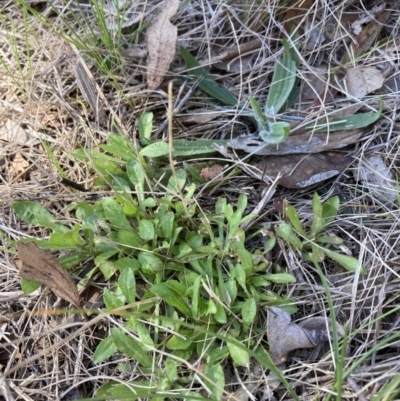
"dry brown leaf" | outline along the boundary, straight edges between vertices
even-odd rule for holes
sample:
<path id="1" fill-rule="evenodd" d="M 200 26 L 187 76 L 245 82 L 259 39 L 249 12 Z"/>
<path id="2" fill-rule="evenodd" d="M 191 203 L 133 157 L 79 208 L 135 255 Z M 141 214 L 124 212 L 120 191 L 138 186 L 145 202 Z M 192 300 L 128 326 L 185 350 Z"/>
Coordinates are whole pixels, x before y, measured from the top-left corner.
<path id="1" fill-rule="evenodd" d="M 323 152 L 316 154 L 298 154 L 275 156 L 269 156 L 262 161 L 258 162 L 255 166 L 267 176 L 273 179 L 279 174 L 283 174 L 278 184 L 288 188 L 303 188 L 325 180 L 341 173 L 352 163 L 353 159 L 340 153 L 330 152 Z"/>
<path id="2" fill-rule="evenodd" d="M 284 28 L 287 33 L 291 34 L 293 30 L 299 28 L 299 32 L 302 33 L 304 32 L 304 28 L 302 26 L 298 27 L 300 23 L 304 17 L 309 11 L 312 6 L 312 0 L 294 0 L 286 4 L 287 10 L 285 14 L 284 21 L 284 25 L 283 23 Z"/>
<path id="3" fill-rule="evenodd" d="M 331 335 L 331 322 L 323 317 L 314 317 L 306 319 L 299 324 L 292 323 L 290 314 L 283 310 L 277 307 L 268 307 L 267 326 L 267 334 L 271 357 L 274 363 L 278 365 L 286 361 L 288 352 L 298 349 L 305 348 L 312 348 L 328 340 Z M 343 336 L 343 329 L 341 325 L 337 324 L 338 334 L 339 338 Z"/>
<path id="4" fill-rule="evenodd" d="M 20 276 L 28 280 L 36 281 L 46 285 L 59 297 L 73 304 L 79 308 L 81 304 L 79 294 L 75 282 L 65 269 L 49 254 L 42 250 L 33 242 L 26 243 L 18 242 L 17 244 L 18 256 L 20 260 L 18 264 Z"/>
<path id="5" fill-rule="evenodd" d="M 268 308 L 267 325 L 267 334 L 271 357 L 274 363 L 278 365 L 286 361 L 288 352 L 301 348 L 311 348 L 315 347 L 303 330 L 298 325 L 291 322 L 290 314 L 280 308 L 274 307 Z"/>
<path id="6" fill-rule="evenodd" d="M 356 142 L 362 136 L 364 131 L 361 128 L 356 130 L 339 131 L 332 133 L 316 133 L 304 132 L 294 133 L 290 135 L 282 142 L 278 146 L 275 144 L 269 144 L 263 141 L 257 135 L 251 135 L 235 138 L 228 143 L 228 147 L 245 151 L 245 152 L 260 155 L 279 155 L 305 153 L 305 154 L 322 152 L 340 148 Z"/>
<path id="7" fill-rule="evenodd" d="M 372 154 L 361 158 L 358 166 L 358 170 L 355 170 L 354 174 L 356 179 L 362 181 L 364 185 L 370 192 L 375 197 L 384 201 L 387 200 L 394 202 L 398 197 L 398 187 L 395 176 L 385 162 L 381 155 L 377 154 L 377 155 Z"/>
<path id="8" fill-rule="evenodd" d="M 348 64 L 351 60 L 355 60 L 368 51 L 372 45 L 379 34 L 382 28 L 385 24 L 389 16 L 390 12 L 384 11 L 377 15 L 375 19 L 374 19 L 362 29 L 362 31 L 355 37 L 355 42 L 351 44 L 349 52 L 346 52 L 343 56 L 341 62 L 342 66 Z"/>
<path id="9" fill-rule="evenodd" d="M 177 36 L 177 27 L 171 24 L 170 19 L 177 12 L 179 5 L 179 0 L 166 0 L 164 7 L 160 13 L 155 18 L 147 30 L 146 35 L 146 42 L 148 54 L 147 61 L 147 82 L 149 90 L 155 90 L 160 84 L 165 74 L 168 70 L 175 54 L 175 47 Z"/>
<path id="10" fill-rule="evenodd" d="M 38 142 L 36 138 L 32 137 L 31 133 L 20 126 L 22 125 L 18 122 L 10 120 L 7 120 L 5 123 L 0 125 L 0 139 L 7 142 L 12 143 L 23 145 L 30 144 L 34 142 Z"/>
<path id="11" fill-rule="evenodd" d="M 206 180 L 211 180 L 221 175 L 224 169 L 223 166 L 219 165 L 214 165 L 212 166 L 203 168 L 200 173 L 200 176 Z"/>
<path id="12" fill-rule="evenodd" d="M 17 177 L 25 173 L 29 167 L 30 163 L 26 160 L 24 158 L 21 154 L 21 153 L 17 152 L 12 162 L 11 163 L 9 171 L 10 178 L 13 180 Z"/>
<path id="13" fill-rule="evenodd" d="M 350 96 L 354 98 L 360 99 L 366 95 L 377 90 L 381 88 L 383 84 L 385 79 L 382 73 L 378 68 L 371 66 L 359 66 L 354 68 L 348 69 L 345 80 L 346 84 L 346 93 Z"/>

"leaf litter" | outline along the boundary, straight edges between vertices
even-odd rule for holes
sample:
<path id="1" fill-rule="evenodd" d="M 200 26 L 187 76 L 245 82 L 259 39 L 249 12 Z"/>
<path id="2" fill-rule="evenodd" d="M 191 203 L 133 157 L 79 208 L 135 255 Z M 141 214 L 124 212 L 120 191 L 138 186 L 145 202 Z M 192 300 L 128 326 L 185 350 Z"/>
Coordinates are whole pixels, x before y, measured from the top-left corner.
<path id="1" fill-rule="evenodd" d="M 39 282 L 48 286 L 56 295 L 78 307 L 82 306 L 81 305 L 80 297 L 75 282 L 66 270 L 48 253 L 40 249 L 35 243 L 31 242 L 26 243 L 18 242 L 17 247 L 20 260 L 18 264 L 20 276 L 25 279 Z"/>
<path id="2" fill-rule="evenodd" d="M 169 69 L 170 65 L 174 58 L 175 54 L 175 48 L 177 37 L 177 27 L 173 25 L 170 21 L 177 11 L 179 6 L 179 0 L 166 0 L 165 4 L 162 10 L 153 20 L 146 33 L 146 44 L 148 53 L 147 62 L 147 82 L 149 91 L 152 91 L 158 88 L 164 76 Z"/>

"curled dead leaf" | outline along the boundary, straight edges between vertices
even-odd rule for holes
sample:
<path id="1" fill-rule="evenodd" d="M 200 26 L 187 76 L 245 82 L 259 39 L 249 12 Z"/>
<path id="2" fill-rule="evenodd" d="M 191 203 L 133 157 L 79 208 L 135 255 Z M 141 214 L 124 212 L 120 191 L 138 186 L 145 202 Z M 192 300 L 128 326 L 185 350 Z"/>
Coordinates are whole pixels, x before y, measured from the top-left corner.
<path id="1" fill-rule="evenodd" d="M 171 24 L 170 19 L 177 12 L 179 5 L 179 0 L 167 0 L 162 10 L 154 19 L 152 23 L 147 30 L 146 35 L 146 43 L 148 55 L 147 60 L 147 82 L 149 91 L 155 90 L 160 84 L 165 74 L 168 70 L 175 54 L 175 47 L 177 36 L 177 27 Z"/>
<path id="2" fill-rule="evenodd" d="M 18 257 L 21 259 L 17 265 L 19 269 L 20 276 L 28 280 L 36 281 L 46 285 L 59 297 L 79 307 L 81 306 L 79 294 L 75 282 L 65 269 L 48 253 L 42 250 L 33 242 L 25 243 L 17 242 Z"/>
<path id="3" fill-rule="evenodd" d="M 278 365 L 286 361 L 289 352 L 297 349 L 306 348 L 312 348 L 328 340 L 331 335 L 331 325 L 330 321 L 323 317 L 313 317 L 305 320 L 299 324 L 292 323 L 290 314 L 283 310 L 277 307 L 268 307 L 267 326 L 267 335 L 270 348 L 270 355 L 274 363 Z M 343 336 L 343 328 L 337 323 L 339 337 Z"/>
<path id="4" fill-rule="evenodd" d="M 200 172 L 200 176 L 206 180 L 211 180 L 216 178 L 217 177 L 222 175 L 224 168 L 223 166 L 219 165 L 214 165 L 212 166 L 203 168 Z"/>

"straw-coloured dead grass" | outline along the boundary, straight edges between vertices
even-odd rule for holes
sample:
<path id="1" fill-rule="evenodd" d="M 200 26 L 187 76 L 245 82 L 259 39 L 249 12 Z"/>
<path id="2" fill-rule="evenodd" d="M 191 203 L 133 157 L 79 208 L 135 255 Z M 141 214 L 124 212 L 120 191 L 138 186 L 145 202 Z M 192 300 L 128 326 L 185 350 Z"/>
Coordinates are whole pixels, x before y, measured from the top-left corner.
<path id="1" fill-rule="evenodd" d="M 1 280 L 0 373 L 5 375 L 0 390 L 5 400 L 66 400 L 92 397 L 98 387 L 109 380 L 125 381 L 152 376 L 152 372 L 140 372 L 134 362 L 121 353 L 115 354 L 108 362 L 97 365 L 92 362 L 94 349 L 112 328 L 124 325 L 122 317 L 106 315 L 88 316 L 57 313 L 65 304 L 44 288 L 24 297 L 22 292 L 14 255 L 14 242 L 27 236 L 46 237 L 48 232 L 20 221 L 10 207 L 15 200 L 35 200 L 55 214 L 62 223 L 74 225 L 73 218 L 66 209 L 69 204 L 89 197 L 62 184 L 60 179 L 67 178 L 91 190 L 95 176 L 89 166 L 72 158 L 70 153 L 80 147 L 94 149 L 105 142 L 108 132 L 120 133 L 136 143 L 138 118 L 145 112 L 153 111 L 153 139 L 167 139 L 168 81 L 174 80 L 173 96 L 176 107 L 194 82 L 187 80 L 185 63 L 177 50 L 169 72 L 159 89 L 147 96 L 144 29 L 162 4 L 155 1 L 133 2 L 130 9 L 99 16 L 99 2 L 27 1 L 0 2 L 0 11 L 0 196 Z M 344 239 L 341 251 L 359 258 L 367 269 L 366 276 L 348 272 L 333 263 L 323 265 L 332 296 L 337 321 L 347 327 L 348 336 L 343 365 L 343 370 L 354 369 L 343 384 L 342 399 L 374 400 L 384 386 L 400 375 L 399 339 L 388 340 L 400 327 L 399 295 L 400 289 L 398 176 L 399 172 L 399 52 L 375 52 L 376 43 L 398 39 L 400 13 L 397 1 L 386 1 L 387 21 L 360 63 L 376 65 L 383 59 L 392 66 L 390 81 L 380 90 L 363 99 L 360 111 L 379 108 L 379 96 L 384 100 L 383 117 L 367 129 L 359 142 L 344 149 L 342 153 L 355 157 L 352 165 L 339 176 L 300 191 L 276 187 L 274 199 L 286 199 L 298 210 L 301 220 L 308 225 L 312 214 L 311 196 L 316 190 L 324 200 L 338 194 L 341 200 L 339 216 L 329 230 Z M 373 9 L 375 2 L 321 0 L 309 2 L 294 13 L 295 1 L 193 1 L 183 4 L 171 21 L 178 27 L 178 46 L 184 46 L 208 69 L 217 83 L 227 88 L 244 103 L 251 94 L 264 105 L 275 63 L 282 54 L 281 38 L 288 37 L 288 31 L 299 26 L 300 95 L 292 113 L 302 117 L 352 106 L 361 102 L 346 97 L 345 93 L 319 89 L 329 86 L 326 69 L 337 67 L 356 36 L 349 22 Z M 254 122 L 239 113 L 238 109 L 221 106 L 196 88 L 173 117 L 173 138 L 202 139 L 228 139 L 256 132 Z M 291 356 L 283 373 L 302 400 L 326 399 L 335 385 L 335 369 L 328 343 L 327 348 L 297 351 Z M 281 291 L 293 297 L 298 308 L 294 321 L 310 316 L 329 316 L 326 293 L 312 265 L 304 263 L 301 254 L 281 243 L 273 261 L 294 274 L 298 282 L 283 286 Z M 215 187 L 203 189 L 197 201 L 205 210 L 214 205 L 216 197 L 222 195 L 234 204 L 239 193 L 245 193 L 249 200 L 249 212 L 257 206 L 268 184 L 238 170 Z M 238 399 L 291 399 L 283 386 L 274 386 L 268 371 L 259 372 L 253 379 L 258 385 L 252 394 L 236 392 L 247 385 L 252 375 L 236 371 L 227 389 Z M 382 159 L 393 176 L 383 187 L 361 179 L 360 163 L 372 154 Z M 102 290 L 109 285 L 99 274 L 95 276 L 90 306 L 102 308 Z M 263 223 L 276 221 L 282 217 L 270 200 L 260 214 Z M 395 386 L 386 399 L 400 399 Z M 161 364 L 164 354 L 155 357 L 155 366 Z M 186 368 L 202 369 L 190 360 Z M 203 397 L 208 393 L 195 387 Z"/>

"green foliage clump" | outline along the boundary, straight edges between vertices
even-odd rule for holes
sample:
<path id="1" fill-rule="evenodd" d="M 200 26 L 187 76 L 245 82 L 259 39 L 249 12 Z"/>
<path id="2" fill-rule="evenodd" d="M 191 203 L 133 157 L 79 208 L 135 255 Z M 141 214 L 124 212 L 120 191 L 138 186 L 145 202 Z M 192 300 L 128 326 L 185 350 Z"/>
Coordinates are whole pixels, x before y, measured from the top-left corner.
<path id="1" fill-rule="evenodd" d="M 152 371 L 157 379 L 130 382 L 132 394 L 141 386 L 148 392 L 183 388 L 178 378 L 178 371 L 183 362 L 197 357 L 205 361 L 204 380 L 209 391 L 218 399 L 225 384 L 221 363 L 228 360 L 235 365 L 247 366 L 251 355 L 259 358 L 262 364 L 274 368 L 255 333 L 263 336 L 263 329 L 256 329 L 257 309 L 261 306 L 291 304 L 289 300 L 273 292 L 273 286 L 295 281 L 289 273 L 273 273 L 271 264 L 264 255 L 276 244 L 273 235 L 263 248 L 250 253 L 246 234 L 242 227 L 254 215 L 246 215 L 247 197 L 241 194 L 235 208 L 223 198 L 219 198 L 211 210 L 201 210 L 194 199 L 196 184 L 190 182 L 185 170 L 170 171 L 162 186 L 150 193 L 147 179 L 157 175 L 158 164 L 152 164 L 159 154 L 153 143 L 139 150 L 119 135 L 110 134 L 108 144 L 101 146 L 102 151 L 77 150 L 75 156 L 91 163 L 99 175 L 96 183 L 111 186 L 114 195 L 101 198 L 93 204 L 83 201 L 70 204 L 68 209 L 76 214 L 73 227 L 61 223 L 48 211 L 34 202 L 22 201 L 13 203 L 14 211 L 28 223 L 48 228 L 52 232 L 47 240 L 35 240 L 41 248 L 63 249 L 71 251 L 58 260 L 64 267 L 71 268 L 90 258 L 94 258 L 94 267 L 78 284 L 84 286 L 99 269 L 109 284 L 103 294 L 105 308 L 110 313 L 124 314 L 127 318 L 123 327 L 111 329 L 110 335 L 99 343 L 94 355 L 94 363 L 101 363 L 119 351 L 134 359 L 144 373 Z M 126 386 L 115 383 L 108 383 L 98 390 L 97 395 L 118 398 L 128 390 Z M 160 366 L 155 366 L 155 359 L 161 349 L 169 353 Z M 23 288 L 26 293 L 32 291 L 31 283 L 24 281 Z"/>

